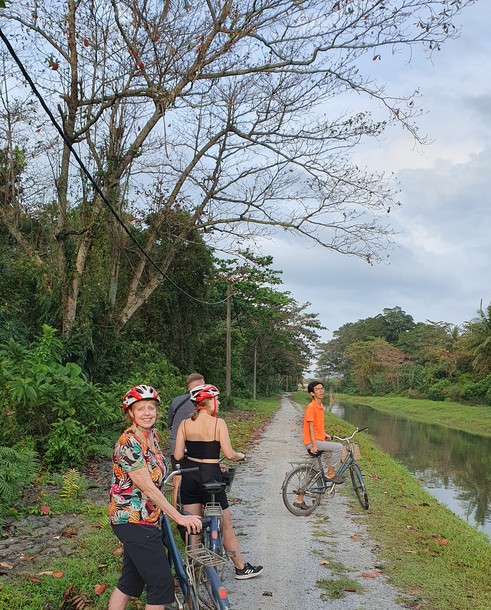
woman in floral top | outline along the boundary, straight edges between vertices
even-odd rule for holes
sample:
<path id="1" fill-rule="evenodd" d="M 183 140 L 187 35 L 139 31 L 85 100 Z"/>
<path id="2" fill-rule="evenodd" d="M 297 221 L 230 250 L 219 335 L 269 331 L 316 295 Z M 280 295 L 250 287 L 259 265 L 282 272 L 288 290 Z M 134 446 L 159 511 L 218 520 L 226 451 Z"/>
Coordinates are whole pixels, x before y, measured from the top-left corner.
<path id="1" fill-rule="evenodd" d="M 154 388 L 140 384 L 128 391 L 123 400 L 123 409 L 131 425 L 120 437 L 116 444 L 113 456 L 113 474 L 111 484 L 109 506 L 109 518 L 114 532 L 123 545 L 124 551 L 121 577 L 110 598 L 108 610 L 124 610 L 131 597 L 140 597 L 145 587 L 147 592 L 147 610 L 164 610 L 165 605 L 174 602 L 173 580 L 159 526 L 159 516 L 164 513 L 181 525 L 185 526 L 190 534 L 201 531 L 201 520 L 195 516 L 183 516 L 166 500 L 160 490 L 160 485 L 165 475 L 165 463 L 159 445 L 155 426 L 160 400 Z"/>

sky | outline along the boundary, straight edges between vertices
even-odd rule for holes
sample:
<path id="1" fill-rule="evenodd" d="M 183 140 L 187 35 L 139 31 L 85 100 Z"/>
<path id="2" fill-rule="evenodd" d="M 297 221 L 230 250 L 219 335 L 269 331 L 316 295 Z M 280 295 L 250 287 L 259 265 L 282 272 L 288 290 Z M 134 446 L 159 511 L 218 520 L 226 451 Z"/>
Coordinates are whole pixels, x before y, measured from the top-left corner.
<path id="1" fill-rule="evenodd" d="M 411 136 L 398 127 L 389 130 L 382 141 L 365 144 L 356 155 L 356 162 L 375 171 L 382 170 L 394 173 L 399 182 L 401 207 L 391 211 L 392 228 L 398 231 L 388 263 L 371 265 L 358 258 L 344 256 L 287 235 L 279 235 L 263 243 L 264 251 L 274 257 L 273 269 L 282 269 L 283 290 L 288 290 L 298 303 L 310 302 L 309 311 L 316 313 L 327 330 L 321 332 L 321 339 L 326 342 L 341 325 L 383 313 L 384 308 L 400 307 L 417 322 L 446 322 L 457 326 L 476 317 L 482 300 L 483 310 L 491 303 L 491 38 L 491 0 L 479 0 L 476 5 L 466 8 L 454 23 L 463 29 L 459 39 L 446 41 L 441 51 L 428 60 L 422 53 L 414 54 L 409 65 L 403 58 L 380 64 L 378 77 L 395 91 L 404 92 L 419 88 L 424 115 L 417 120 L 421 135 L 427 135 L 431 145 L 416 146 Z"/>

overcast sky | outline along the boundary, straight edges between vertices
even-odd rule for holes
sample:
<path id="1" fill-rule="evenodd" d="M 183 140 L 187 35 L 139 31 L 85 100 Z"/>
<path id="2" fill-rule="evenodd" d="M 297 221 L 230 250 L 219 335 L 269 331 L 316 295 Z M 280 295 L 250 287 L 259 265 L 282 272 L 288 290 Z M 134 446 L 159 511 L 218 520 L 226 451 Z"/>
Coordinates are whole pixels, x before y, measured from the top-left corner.
<path id="1" fill-rule="evenodd" d="M 397 62 L 377 62 L 380 76 L 394 91 L 403 92 L 418 88 L 422 96 L 420 103 L 427 113 L 417 121 L 422 135 L 427 134 L 433 143 L 421 150 L 407 133 L 396 127 L 387 132 L 383 142 L 373 142 L 358 152 L 356 161 L 375 170 L 394 171 L 400 183 L 402 207 L 391 213 L 392 227 L 402 232 L 395 237 L 396 245 L 390 256 L 390 263 L 371 266 L 360 259 L 344 256 L 282 235 L 264 244 L 264 251 L 274 256 L 273 268 L 283 270 L 284 287 L 299 302 L 311 301 L 310 311 L 318 313 L 322 324 L 329 329 L 322 334 L 323 341 L 331 338 L 331 333 L 344 324 L 382 313 L 383 309 L 399 306 L 417 322 L 442 321 L 457 325 L 476 317 L 482 298 L 484 309 L 491 300 L 491 0 L 481 0 L 465 10 L 456 23 L 463 28 L 460 38 L 446 43 L 431 61 L 415 54 L 410 65 L 402 59 Z"/>

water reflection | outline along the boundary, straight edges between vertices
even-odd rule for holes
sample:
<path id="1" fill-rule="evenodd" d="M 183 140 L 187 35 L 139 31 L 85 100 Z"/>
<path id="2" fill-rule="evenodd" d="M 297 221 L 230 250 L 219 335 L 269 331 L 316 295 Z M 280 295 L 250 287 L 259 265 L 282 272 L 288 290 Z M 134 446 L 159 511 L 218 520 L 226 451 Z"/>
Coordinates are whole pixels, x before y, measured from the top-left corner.
<path id="1" fill-rule="evenodd" d="M 369 432 L 379 447 L 405 465 L 417 477 L 422 480 L 425 488 L 440 501 L 467 522 L 480 528 L 491 538 L 491 439 L 472 435 L 439 426 L 410 421 L 377 411 L 365 405 L 334 404 L 333 411 L 335 415 L 359 427 L 369 426 Z"/>

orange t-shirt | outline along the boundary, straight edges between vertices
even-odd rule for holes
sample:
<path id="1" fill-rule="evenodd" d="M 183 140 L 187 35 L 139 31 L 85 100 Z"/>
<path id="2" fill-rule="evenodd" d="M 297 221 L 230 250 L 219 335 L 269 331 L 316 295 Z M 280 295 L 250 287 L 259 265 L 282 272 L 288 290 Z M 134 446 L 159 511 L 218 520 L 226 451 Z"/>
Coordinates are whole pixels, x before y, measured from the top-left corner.
<path id="1" fill-rule="evenodd" d="M 322 405 L 320 405 L 314 401 L 313 401 L 308 404 L 304 415 L 303 436 L 304 445 L 311 444 L 311 439 L 309 429 L 309 422 L 313 422 L 314 426 L 314 434 L 315 440 L 324 441 L 326 437 L 324 419 L 324 409 Z"/>

